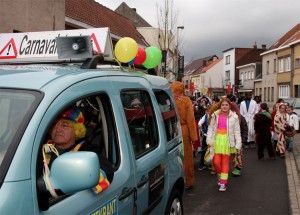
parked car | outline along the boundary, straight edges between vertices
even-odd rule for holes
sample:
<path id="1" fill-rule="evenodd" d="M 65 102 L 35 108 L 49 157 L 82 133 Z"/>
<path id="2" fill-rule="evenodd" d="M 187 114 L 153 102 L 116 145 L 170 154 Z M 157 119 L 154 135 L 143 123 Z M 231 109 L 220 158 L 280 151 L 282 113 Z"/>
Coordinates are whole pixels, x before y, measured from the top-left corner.
<path id="1" fill-rule="evenodd" d="M 78 58 L 74 63 L 70 57 L 67 63 L 45 63 L 46 59 L 41 56 L 36 61 L 30 56 L 31 63 L 21 64 L 17 60 L 24 62 L 19 53 L 14 61 L 4 61 L 11 58 L 0 58 L 0 83 L 0 214 L 164 214 L 183 214 L 183 197 L 185 186 L 185 179 L 183 169 L 183 152 L 181 128 L 175 102 L 169 84 L 165 78 L 149 75 L 139 69 L 129 71 L 125 67 L 110 65 L 94 56 L 90 59 L 85 59 L 84 66 Z M 67 108 L 75 106 L 80 109 L 84 115 L 87 132 L 85 144 L 90 144 L 113 166 L 113 179 L 107 189 L 96 195 L 92 190 L 99 179 L 99 166 L 98 155 L 93 152 L 85 151 L 64 153 L 53 161 L 50 170 L 50 177 L 48 182 L 57 193 L 58 197 L 54 197 L 50 192 L 45 180 L 42 148 L 49 137 L 49 130 L 56 118 L 62 114 Z M 15 39 L 14 44 L 14 50 L 20 50 Z M 94 61 L 104 64 L 96 66 Z M 0 39 L 0 51 L 3 46 Z M 38 40 L 46 42 L 42 37 Z M 30 38 L 30 32 L 26 38 Z M 15 34 L 11 36 L 14 40 Z"/>

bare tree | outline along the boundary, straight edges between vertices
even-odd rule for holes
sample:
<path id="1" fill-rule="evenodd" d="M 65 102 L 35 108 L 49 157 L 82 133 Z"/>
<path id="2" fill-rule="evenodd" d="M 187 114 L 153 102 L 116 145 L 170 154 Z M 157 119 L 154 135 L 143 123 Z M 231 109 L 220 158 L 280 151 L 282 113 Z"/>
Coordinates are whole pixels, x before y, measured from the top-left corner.
<path id="1" fill-rule="evenodd" d="M 159 47 L 162 51 L 163 56 L 162 65 L 166 72 L 172 72 L 174 75 L 178 70 L 177 64 L 178 56 L 180 55 L 178 46 L 180 37 L 179 39 L 178 28 L 183 29 L 183 26 L 177 27 L 178 12 L 174 8 L 174 0 L 164 0 L 162 6 L 157 5 L 158 37 L 158 43 Z"/>

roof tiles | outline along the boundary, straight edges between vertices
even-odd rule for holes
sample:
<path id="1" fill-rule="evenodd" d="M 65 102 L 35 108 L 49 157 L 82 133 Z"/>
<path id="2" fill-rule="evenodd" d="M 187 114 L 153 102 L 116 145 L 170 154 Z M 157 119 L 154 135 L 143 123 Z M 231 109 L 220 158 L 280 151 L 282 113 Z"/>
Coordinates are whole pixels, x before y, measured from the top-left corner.
<path id="1" fill-rule="evenodd" d="M 271 46 L 269 50 L 277 48 L 281 46 L 287 45 L 288 43 L 287 41 L 292 38 L 298 33 L 300 32 L 300 23 L 299 23 L 296 25 L 283 36 L 275 43 Z"/>
<path id="2" fill-rule="evenodd" d="M 92 0 L 66 0 L 66 17 L 68 17 L 79 21 L 93 26 L 97 28 L 100 27 L 109 27 L 111 32 L 112 33 L 121 37 L 130 37 L 138 43 L 144 45 L 148 45 L 144 41 L 143 37 L 136 29 L 132 22 L 127 18 Z"/>

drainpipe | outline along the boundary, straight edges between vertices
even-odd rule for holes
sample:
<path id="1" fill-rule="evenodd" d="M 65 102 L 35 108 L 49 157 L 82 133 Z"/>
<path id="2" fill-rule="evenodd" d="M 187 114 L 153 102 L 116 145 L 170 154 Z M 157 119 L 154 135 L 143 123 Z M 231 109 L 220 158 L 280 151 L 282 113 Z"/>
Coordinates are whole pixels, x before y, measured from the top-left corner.
<path id="1" fill-rule="evenodd" d="M 290 89 L 291 97 L 294 97 L 293 90 L 293 86 L 294 70 L 294 45 L 292 45 L 291 48 L 291 74 Z"/>

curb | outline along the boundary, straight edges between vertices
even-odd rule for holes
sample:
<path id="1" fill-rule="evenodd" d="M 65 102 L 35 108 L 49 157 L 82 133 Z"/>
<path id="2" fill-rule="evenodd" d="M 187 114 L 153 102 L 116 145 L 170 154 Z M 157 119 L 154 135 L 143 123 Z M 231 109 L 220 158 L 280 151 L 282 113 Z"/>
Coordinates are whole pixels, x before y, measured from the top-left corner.
<path id="1" fill-rule="evenodd" d="M 294 141 L 293 152 L 293 154 L 295 161 L 298 172 L 298 175 L 300 175 L 300 135 L 298 132 L 295 136 Z"/>

